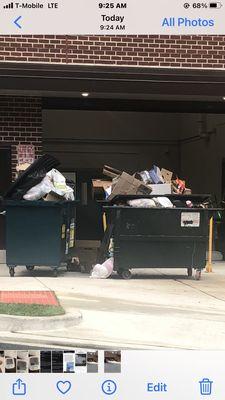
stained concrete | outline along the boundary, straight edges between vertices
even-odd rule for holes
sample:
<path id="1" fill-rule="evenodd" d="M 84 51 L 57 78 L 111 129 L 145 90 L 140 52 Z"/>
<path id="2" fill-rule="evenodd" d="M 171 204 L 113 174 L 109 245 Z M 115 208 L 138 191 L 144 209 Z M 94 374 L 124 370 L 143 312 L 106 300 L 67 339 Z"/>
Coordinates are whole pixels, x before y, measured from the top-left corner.
<path id="1" fill-rule="evenodd" d="M 50 345 L 75 346 L 116 348 L 193 349 L 225 349 L 225 262 L 213 264 L 213 273 L 202 272 L 202 280 L 198 281 L 187 278 L 185 269 L 161 269 L 133 270 L 133 279 L 126 281 L 120 279 L 115 275 L 111 279 L 103 280 L 90 279 L 88 275 L 60 270 L 59 277 L 54 278 L 50 269 L 46 268 L 37 268 L 30 276 L 24 267 L 18 267 L 15 278 L 10 278 L 5 264 L 0 267 L 0 290 L 18 290 L 47 288 L 56 291 L 62 305 L 68 310 L 81 310 L 83 318 L 81 323 L 75 327 L 58 331 L 52 331 L 29 333 L 16 333 L 10 336 L 10 340 L 23 341 L 31 343 L 45 343 Z M 7 340 L 7 335 L 0 334 L 0 341 Z"/>

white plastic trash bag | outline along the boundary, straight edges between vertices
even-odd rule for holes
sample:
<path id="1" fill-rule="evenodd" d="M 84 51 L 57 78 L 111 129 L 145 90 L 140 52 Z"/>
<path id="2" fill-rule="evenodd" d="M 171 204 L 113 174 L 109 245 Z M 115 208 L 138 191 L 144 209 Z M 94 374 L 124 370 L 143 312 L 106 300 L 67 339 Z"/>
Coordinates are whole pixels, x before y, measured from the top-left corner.
<path id="1" fill-rule="evenodd" d="M 74 200 L 74 194 L 73 189 L 66 184 L 66 179 L 58 170 L 54 169 L 52 169 L 52 170 L 48 172 L 46 176 L 48 176 L 51 180 L 54 187 L 53 191 L 59 195 L 64 197 L 67 200 Z"/>
<path id="2" fill-rule="evenodd" d="M 155 203 L 158 203 L 161 207 L 166 208 L 174 208 L 174 206 L 172 202 L 171 202 L 169 198 L 165 197 L 158 197 L 153 199 L 157 202 Z"/>
<path id="3" fill-rule="evenodd" d="M 112 258 L 108 258 L 103 264 L 99 264 L 95 265 L 91 273 L 91 278 L 100 279 L 106 279 L 112 274 L 114 265 L 114 259 Z"/>
<path id="4" fill-rule="evenodd" d="M 42 198 L 51 191 L 54 190 L 53 184 L 48 176 L 45 176 L 40 183 L 36 185 L 30 189 L 28 191 L 23 197 L 23 199 L 27 200 L 32 201 L 38 200 Z"/>
<path id="5" fill-rule="evenodd" d="M 33 200 L 38 200 L 44 197 L 49 193 L 52 192 L 57 194 L 62 197 L 66 200 L 70 200 L 73 201 L 74 199 L 74 194 L 73 189 L 66 184 L 66 180 L 64 176 L 58 171 L 56 169 L 52 169 L 52 170 L 48 172 L 41 182 L 37 185 L 31 188 L 23 197 L 26 200 L 35 201 Z"/>
<path id="6" fill-rule="evenodd" d="M 142 199 L 138 199 L 130 200 L 128 201 L 128 205 L 135 208 L 155 208 L 156 206 L 156 204 L 153 199 L 150 199 L 144 198 Z"/>

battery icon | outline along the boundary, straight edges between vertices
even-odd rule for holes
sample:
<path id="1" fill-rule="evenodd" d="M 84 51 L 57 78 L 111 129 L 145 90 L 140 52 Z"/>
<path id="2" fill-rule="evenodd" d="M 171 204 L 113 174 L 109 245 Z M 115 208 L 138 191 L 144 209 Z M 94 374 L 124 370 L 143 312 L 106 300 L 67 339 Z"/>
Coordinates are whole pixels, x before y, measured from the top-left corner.
<path id="1" fill-rule="evenodd" d="M 222 3 L 220 2 L 211 2 L 213 3 L 209 3 L 209 7 L 212 8 L 220 9 L 222 7 Z"/>

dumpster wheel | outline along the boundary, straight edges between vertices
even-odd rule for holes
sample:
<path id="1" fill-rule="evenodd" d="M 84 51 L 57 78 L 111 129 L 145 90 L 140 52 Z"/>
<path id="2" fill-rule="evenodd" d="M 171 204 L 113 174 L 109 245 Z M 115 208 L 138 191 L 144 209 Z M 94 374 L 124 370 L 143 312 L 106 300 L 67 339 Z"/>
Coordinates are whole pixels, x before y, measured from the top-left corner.
<path id="1" fill-rule="evenodd" d="M 53 272 L 53 276 L 56 277 L 58 277 L 58 268 L 54 268 Z"/>
<path id="2" fill-rule="evenodd" d="M 33 271 L 35 267 L 33 266 L 28 266 L 27 264 L 26 269 L 31 272 L 32 271 Z"/>
<path id="3" fill-rule="evenodd" d="M 201 278 L 201 270 L 196 270 L 195 273 L 195 280 L 200 280 Z"/>
<path id="4" fill-rule="evenodd" d="M 119 276 L 120 277 L 126 280 L 128 280 L 132 278 L 132 274 L 130 270 L 128 269 L 126 270 L 118 270 L 117 272 Z"/>
<path id="5" fill-rule="evenodd" d="M 10 277 L 14 277 L 15 275 L 15 267 L 14 266 L 10 266 L 9 269 L 9 271 Z"/>
<path id="6" fill-rule="evenodd" d="M 72 271 L 73 267 L 72 260 L 69 260 L 66 265 L 67 272 L 68 271 Z"/>

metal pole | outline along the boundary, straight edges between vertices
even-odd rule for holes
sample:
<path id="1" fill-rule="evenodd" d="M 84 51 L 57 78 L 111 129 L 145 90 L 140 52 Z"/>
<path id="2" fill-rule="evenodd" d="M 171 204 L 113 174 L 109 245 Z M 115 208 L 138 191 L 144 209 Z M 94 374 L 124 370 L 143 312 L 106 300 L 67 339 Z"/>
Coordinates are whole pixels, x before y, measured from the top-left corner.
<path id="1" fill-rule="evenodd" d="M 208 261 L 206 267 L 206 272 L 210 273 L 211 271 L 212 273 L 212 260 L 213 242 L 213 217 L 210 218 L 209 227 L 209 244 L 208 257 Z"/>
<path id="2" fill-rule="evenodd" d="M 106 215 L 107 214 L 103 213 L 103 226 L 104 232 L 105 232 L 107 228 L 107 224 Z"/>

